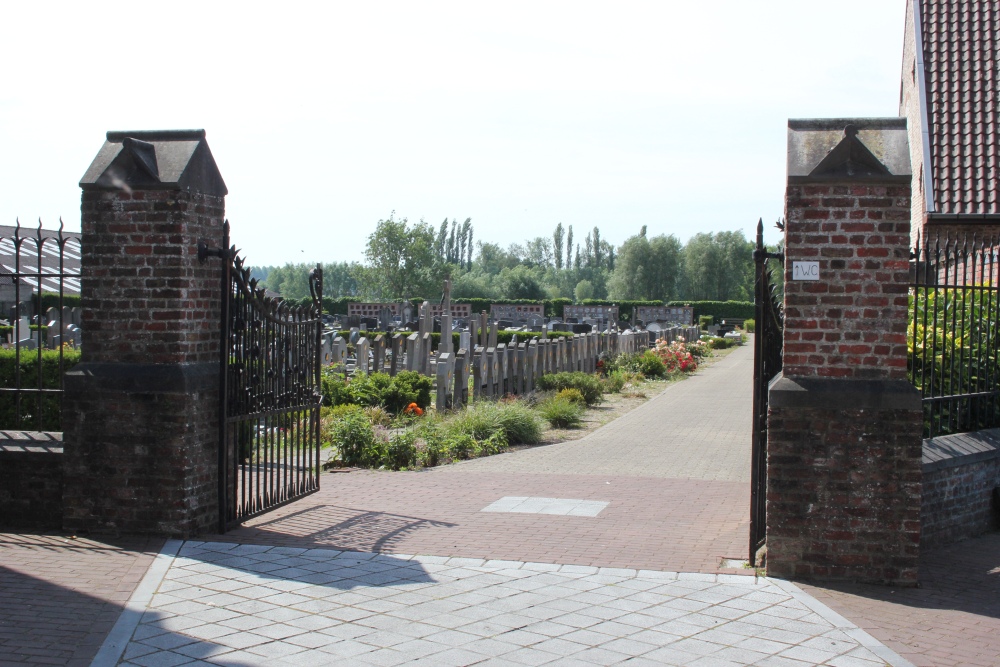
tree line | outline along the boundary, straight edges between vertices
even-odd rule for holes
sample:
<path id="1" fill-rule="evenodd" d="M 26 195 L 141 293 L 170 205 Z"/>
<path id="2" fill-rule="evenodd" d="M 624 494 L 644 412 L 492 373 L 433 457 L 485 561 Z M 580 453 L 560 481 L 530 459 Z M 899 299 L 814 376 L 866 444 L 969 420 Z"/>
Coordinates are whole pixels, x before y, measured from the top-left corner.
<path id="1" fill-rule="evenodd" d="M 363 262 L 324 263 L 324 294 L 336 297 L 348 296 L 377 301 L 439 294 L 443 279 L 451 277 L 453 298 L 518 299 L 573 299 L 729 301 L 753 299 L 754 266 L 752 257 L 753 245 L 740 231 L 697 233 L 685 245 L 674 235 L 649 236 L 646 224 L 617 248 L 604 240 L 598 227 L 579 233 L 570 225 L 557 224 L 551 235 L 504 246 L 475 240 L 472 220 L 445 220 L 436 227 L 422 220 L 414 224 L 393 214 L 378 222 L 366 245 Z M 289 263 L 283 266 L 255 266 L 253 274 L 271 290 L 290 300 L 308 296 L 308 274 L 313 265 Z"/>

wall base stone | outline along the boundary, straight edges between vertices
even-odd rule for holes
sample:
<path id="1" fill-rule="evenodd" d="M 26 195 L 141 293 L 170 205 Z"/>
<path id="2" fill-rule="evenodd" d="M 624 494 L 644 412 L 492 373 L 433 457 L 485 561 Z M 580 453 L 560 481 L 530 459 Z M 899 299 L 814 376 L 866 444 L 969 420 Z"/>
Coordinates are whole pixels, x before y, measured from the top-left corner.
<path id="1" fill-rule="evenodd" d="M 64 422 L 66 440 L 79 445 L 65 448 L 66 474 L 63 529 L 79 532 L 148 533 L 184 538 L 213 530 L 217 524 L 218 364 L 138 364 L 82 363 L 67 373 L 65 381 Z"/>
<path id="2" fill-rule="evenodd" d="M 813 378 L 789 378 L 778 375 L 769 390 L 767 525 L 767 572 L 772 576 L 819 580 L 839 580 L 902 585 L 916 585 L 920 540 L 921 468 L 920 396 L 908 382 L 896 380 L 848 380 Z"/>
<path id="3" fill-rule="evenodd" d="M 0 530 L 52 530 L 60 528 L 62 516 L 63 470 L 63 451 L 61 434 L 38 432 L 0 432 Z"/>

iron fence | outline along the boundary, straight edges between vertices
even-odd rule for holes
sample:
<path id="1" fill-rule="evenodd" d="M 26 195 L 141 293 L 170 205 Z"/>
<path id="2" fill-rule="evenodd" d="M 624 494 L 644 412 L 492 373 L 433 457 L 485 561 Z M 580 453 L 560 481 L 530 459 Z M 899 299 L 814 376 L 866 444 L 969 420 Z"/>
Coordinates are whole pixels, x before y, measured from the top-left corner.
<path id="1" fill-rule="evenodd" d="M 61 220 L 57 231 L 43 229 L 40 221 L 37 230 L 23 229 L 19 222 L 13 227 L 0 225 L 0 320 L 0 404 L 0 430 L 60 431 L 64 373 L 79 361 L 80 345 L 80 234 L 65 231 Z"/>
<path id="2" fill-rule="evenodd" d="M 908 334 L 909 378 L 921 393 L 924 413 L 924 437 L 972 431 L 1000 426 L 1000 367 L 998 363 L 998 313 L 1000 306 L 997 281 L 1000 276 L 997 265 L 1000 238 L 971 236 L 919 239 L 911 254 L 910 318 Z"/>

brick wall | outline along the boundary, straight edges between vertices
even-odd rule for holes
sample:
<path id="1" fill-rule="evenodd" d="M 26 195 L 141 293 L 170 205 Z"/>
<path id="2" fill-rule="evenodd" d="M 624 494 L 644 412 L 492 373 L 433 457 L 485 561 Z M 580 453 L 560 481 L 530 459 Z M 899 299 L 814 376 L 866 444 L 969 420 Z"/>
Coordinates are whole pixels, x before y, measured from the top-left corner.
<path id="1" fill-rule="evenodd" d="M 81 285 L 83 343 L 81 363 L 66 374 L 63 412 L 66 477 L 63 498 L 63 525 L 66 530 L 150 533 L 186 538 L 218 527 L 218 483 L 219 367 L 222 273 L 219 259 L 200 262 L 196 250 L 201 239 L 214 248 L 222 245 L 225 187 L 201 131 L 167 131 L 163 132 L 111 133 L 83 179 Z"/>
<path id="2" fill-rule="evenodd" d="M 22 441 L 0 440 L 0 530 L 47 530 L 60 528 L 62 515 L 63 471 L 63 449 L 57 437 L 51 437 L 49 442 L 26 443 Z"/>
<path id="3" fill-rule="evenodd" d="M 786 243 L 784 374 L 789 376 L 904 379 L 906 371 L 906 345 L 910 198 L 908 187 L 871 184 L 810 184 L 789 186 L 786 195 L 787 224 Z M 792 281 L 792 261 L 819 261 L 820 281 Z"/>
<path id="4" fill-rule="evenodd" d="M 174 190 L 137 190 L 130 192 L 90 190 L 83 192 L 82 211 L 85 240 L 81 250 L 81 277 L 95 287 L 82 295 L 83 319 L 83 362 L 198 363 L 218 360 L 220 289 L 218 262 L 197 262 L 197 241 L 202 238 L 221 241 L 221 222 L 224 216 L 224 197 Z"/>
<path id="5" fill-rule="evenodd" d="M 910 210 L 909 146 L 903 119 L 834 119 L 789 121 L 789 180 L 786 192 L 783 373 L 769 386 L 768 413 L 766 537 L 768 574 L 777 576 L 916 585 L 920 543 L 922 414 L 919 394 L 906 378 Z M 795 262 L 817 262 L 818 274 L 814 280 L 795 279 Z"/>
<path id="6" fill-rule="evenodd" d="M 772 393 L 769 417 L 767 512 L 767 566 L 769 575 L 810 579 L 837 579 L 913 584 L 917 579 L 917 562 L 919 554 L 921 485 L 919 428 L 914 425 L 920 412 L 886 405 L 874 409 L 869 400 L 855 400 L 831 387 L 809 387 L 807 381 L 801 383 L 815 403 L 827 403 L 830 408 L 787 406 Z"/>
<path id="7" fill-rule="evenodd" d="M 1000 428 L 974 433 L 942 436 L 925 441 L 923 448 L 923 470 L 922 533 L 921 546 L 925 548 L 941 547 L 1000 527 L 1000 509 L 994 496 L 994 490 L 1000 487 Z"/>

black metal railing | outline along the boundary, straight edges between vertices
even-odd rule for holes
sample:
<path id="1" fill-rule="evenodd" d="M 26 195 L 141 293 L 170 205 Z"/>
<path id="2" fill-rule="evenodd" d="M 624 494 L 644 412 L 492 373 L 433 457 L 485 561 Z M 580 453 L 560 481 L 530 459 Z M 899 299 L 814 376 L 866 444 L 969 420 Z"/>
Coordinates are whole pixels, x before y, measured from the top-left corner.
<path id="1" fill-rule="evenodd" d="M 907 333 L 909 378 L 921 392 L 924 412 L 924 437 L 972 431 L 1000 426 L 1000 367 L 998 363 L 1000 295 L 997 284 L 1000 273 L 997 266 L 1000 237 L 933 237 L 918 241 L 911 254 L 910 320 Z"/>
<path id="2" fill-rule="evenodd" d="M 309 304 L 291 306 L 286 302 L 266 296 L 229 242 L 229 221 L 224 224 L 224 251 L 201 251 L 203 255 L 215 252 L 224 257 L 222 320 L 220 446 L 220 532 L 245 520 L 313 492 L 319 489 L 320 445 L 320 385 L 322 318 L 322 269 L 318 266 L 309 275 L 311 298 Z"/>
<path id="3" fill-rule="evenodd" d="M 22 229 L 19 222 L 14 227 L 0 226 L 0 318 L 5 321 L 0 328 L 0 430 L 62 431 L 63 374 L 79 361 L 81 314 L 79 305 L 80 283 L 80 234 L 65 232 L 62 220 L 57 231 L 43 229 L 40 221 L 37 230 Z"/>
<path id="4" fill-rule="evenodd" d="M 756 245 L 753 255 L 756 264 L 753 405 L 752 455 L 751 468 L 751 508 L 749 558 L 752 564 L 766 539 L 767 445 L 768 389 L 769 383 L 782 369 L 783 329 L 783 313 L 781 301 L 777 297 L 776 284 L 767 260 L 779 260 L 778 271 L 783 270 L 784 254 L 768 252 L 763 241 L 763 220 L 758 223 Z"/>

